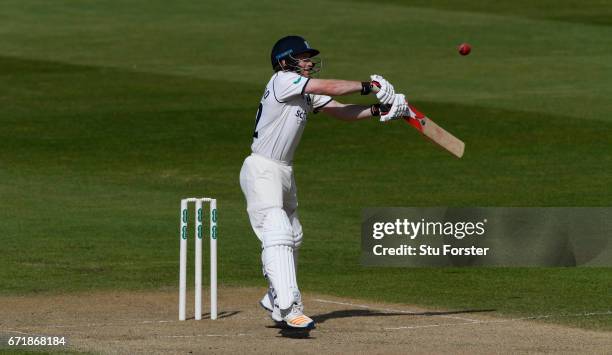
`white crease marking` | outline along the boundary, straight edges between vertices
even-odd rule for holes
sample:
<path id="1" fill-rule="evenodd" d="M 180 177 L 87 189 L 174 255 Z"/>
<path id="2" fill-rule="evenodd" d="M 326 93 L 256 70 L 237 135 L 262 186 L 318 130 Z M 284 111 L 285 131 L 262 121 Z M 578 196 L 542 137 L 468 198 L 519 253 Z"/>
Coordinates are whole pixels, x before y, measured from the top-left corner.
<path id="1" fill-rule="evenodd" d="M 186 335 L 181 335 L 165 336 L 161 336 L 159 337 L 166 338 L 185 338 L 206 337 L 226 337 L 243 336 L 247 336 L 250 334 L 240 333 L 238 334 L 206 334 Z"/>
<path id="2" fill-rule="evenodd" d="M 38 335 L 35 333 L 31 333 L 25 332 L 9 329 L 2 329 L 1 331 L 7 332 L 20 334 L 27 335 Z"/>
<path id="3" fill-rule="evenodd" d="M 548 315 L 532 316 L 506 319 L 496 320 L 476 321 L 472 322 L 456 323 L 443 323 L 430 325 L 414 326 L 390 327 L 383 329 L 388 330 L 417 329 L 424 328 L 450 326 L 470 325 L 477 324 L 482 324 L 503 323 L 527 320 L 543 319 L 557 317 L 586 317 L 600 315 L 612 315 L 612 311 L 606 311 L 604 312 L 594 312 L 571 314 L 562 314 L 556 315 L 552 314 Z"/>

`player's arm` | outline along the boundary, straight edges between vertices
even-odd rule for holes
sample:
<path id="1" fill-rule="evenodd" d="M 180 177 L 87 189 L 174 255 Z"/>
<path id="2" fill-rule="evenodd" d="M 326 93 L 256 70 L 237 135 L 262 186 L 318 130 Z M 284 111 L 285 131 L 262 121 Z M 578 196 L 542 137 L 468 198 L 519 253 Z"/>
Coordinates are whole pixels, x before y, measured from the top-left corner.
<path id="1" fill-rule="evenodd" d="M 380 116 L 380 105 L 378 104 L 368 106 L 352 104 L 345 104 L 332 100 L 319 110 L 335 118 L 346 121 L 355 121 L 369 118 L 373 116 Z"/>
<path id="2" fill-rule="evenodd" d="M 363 91 L 364 89 L 364 83 L 356 81 L 352 81 L 331 79 L 313 79 L 311 78 L 306 85 L 304 92 L 310 94 L 333 96 L 340 96 Z M 367 85 L 371 85 L 368 82 Z"/>
<path id="3" fill-rule="evenodd" d="M 320 95 L 335 96 L 340 96 L 358 92 L 363 95 L 367 95 L 374 92 L 381 103 L 389 104 L 391 101 L 394 94 L 393 86 L 385 79 L 381 76 L 377 75 L 371 75 L 371 81 L 364 82 L 330 79 L 309 79 L 304 88 L 303 93 Z M 376 86 L 376 90 L 372 90 L 374 86 Z"/>

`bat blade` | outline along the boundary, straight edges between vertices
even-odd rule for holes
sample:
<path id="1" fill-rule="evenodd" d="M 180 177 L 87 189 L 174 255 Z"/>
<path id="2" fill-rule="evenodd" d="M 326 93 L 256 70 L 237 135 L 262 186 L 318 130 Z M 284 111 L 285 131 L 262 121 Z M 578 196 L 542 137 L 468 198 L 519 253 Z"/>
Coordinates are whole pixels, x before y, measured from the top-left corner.
<path id="1" fill-rule="evenodd" d="M 411 116 L 407 117 L 404 117 L 405 121 L 411 125 L 433 142 L 440 146 L 458 158 L 463 156 L 465 148 L 465 143 L 439 126 L 434 122 L 411 105 L 409 105 L 411 111 Z"/>

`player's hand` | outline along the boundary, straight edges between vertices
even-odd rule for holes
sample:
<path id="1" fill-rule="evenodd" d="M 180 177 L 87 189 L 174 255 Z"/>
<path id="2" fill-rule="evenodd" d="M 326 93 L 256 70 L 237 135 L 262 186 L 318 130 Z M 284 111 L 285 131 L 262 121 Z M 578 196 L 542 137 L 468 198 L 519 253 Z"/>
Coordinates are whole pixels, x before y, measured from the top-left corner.
<path id="1" fill-rule="evenodd" d="M 391 107 L 386 113 L 381 106 L 381 111 L 380 122 L 386 122 L 397 119 L 405 117 L 410 116 L 410 110 L 407 102 L 403 94 L 394 94 Z"/>
<path id="2" fill-rule="evenodd" d="M 381 76 L 376 74 L 371 76 L 371 83 L 373 87 L 377 87 L 378 91 L 376 92 L 376 96 L 381 104 L 392 104 L 395 93 L 394 88 L 388 81 Z"/>

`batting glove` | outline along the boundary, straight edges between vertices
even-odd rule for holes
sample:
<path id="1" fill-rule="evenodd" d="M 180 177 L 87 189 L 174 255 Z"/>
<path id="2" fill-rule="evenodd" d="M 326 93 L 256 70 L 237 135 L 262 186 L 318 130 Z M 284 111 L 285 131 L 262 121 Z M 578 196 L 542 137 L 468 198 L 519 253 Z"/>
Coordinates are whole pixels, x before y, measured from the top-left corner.
<path id="1" fill-rule="evenodd" d="M 395 93 L 394 88 L 388 81 L 381 76 L 376 74 L 371 76 L 371 80 L 372 86 L 375 86 L 379 88 L 378 92 L 376 92 L 376 96 L 381 104 L 392 104 Z"/>
<path id="2" fill-rule="evenodd" d="M 392 105 L 388 112 L 381 112 L 380 122 L 386 122 L 397 119 L 405 117 L 410 116 L 410 109 L 404 95 L 402 94 L 395 94 L 393 98 Z"/>

